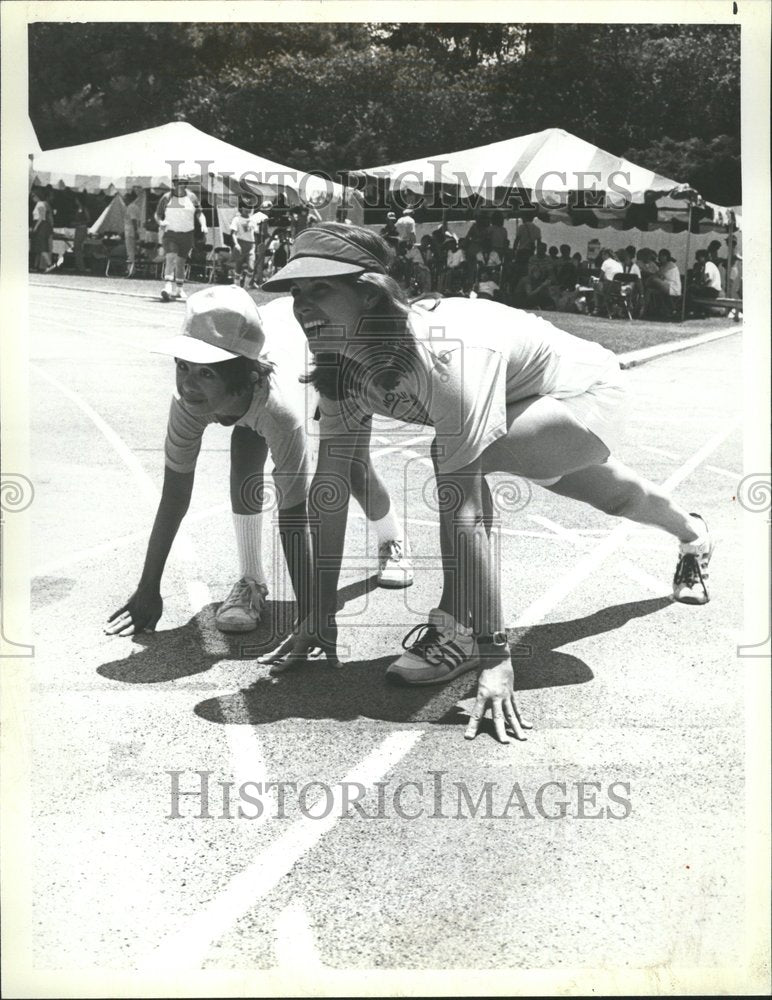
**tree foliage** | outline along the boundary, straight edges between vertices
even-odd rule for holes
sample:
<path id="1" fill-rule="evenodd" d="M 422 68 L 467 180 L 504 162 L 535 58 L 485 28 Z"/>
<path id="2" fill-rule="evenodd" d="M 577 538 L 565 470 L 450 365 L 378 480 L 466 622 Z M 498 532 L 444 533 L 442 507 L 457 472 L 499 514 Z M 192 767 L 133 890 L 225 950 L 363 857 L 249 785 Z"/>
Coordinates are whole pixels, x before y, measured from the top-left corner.
<path id="1" fill-rule="evenodd" d="M 694 184 L 711 201 L 740 203 L 740 72 L 739 29 L 731 26 L 689 25 L 332 23 L 328 24 L 248 23 L 240 24 L 92 23 L 75 24 L 37 23 L 30 27 L 30 111 L 44 149 L 90 141 L 180 119 L 239 146 L 293 166 L 330 172 L 460 149 L 557 126 L 652 169 Z"/>

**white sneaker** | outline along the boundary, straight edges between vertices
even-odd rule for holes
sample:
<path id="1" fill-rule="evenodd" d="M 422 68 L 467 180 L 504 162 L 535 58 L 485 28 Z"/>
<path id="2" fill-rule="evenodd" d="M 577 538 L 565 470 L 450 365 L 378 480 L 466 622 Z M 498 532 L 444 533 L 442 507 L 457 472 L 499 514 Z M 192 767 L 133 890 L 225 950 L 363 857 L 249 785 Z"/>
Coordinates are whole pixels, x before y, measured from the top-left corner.
<path id="1" fill-rule="evenodd" d="M 413 585 L 413 565 L 408 548 L 405 543 L 395 540 L 385 542 L 379 546 L 379 562 L 378 585 L 385 588 L 403 588 Z"/>
<path id="2" fill-rule="evenodd" d="M 704 528 L 704 532 L 696 542 L 688 543 L 681 543 L 678 562 L 673 581 L 673 598 L 682 603 L 701 605 L 708 603 L 710 599 L 708 587 L 708 566 L 715 546 L 704 521 L 699 515 L 692 513 L 690 516 L 699 520 Z"/>
<path id="3" fill-rule="evenodd" d="M 253 630 L 259 623 L 266 604 L 266 599 L 268 591 L 267 586 L 247 577 L 243 577 L 234 585 L 229 594 L 216 613 L 215 622 L 219 630 L 225 632 L 244 632 Z"/>
<path id="4" fill-rule="evenodd" d="M 177 285 L 173 294 L 173 298 L 177 301 L 184 301 L 188 298 L 184 290 Z"/>
<path id="5" fill-rule="evenodd" d="M 406 651 L 387 669 L 386 678 L 393 683 L 405 685 L 429 685 L 445 683 L 466 672 L 476 668 L 480 662 L 479 652 L 470 628 L 463 627 L 449 614 L 439 609 L 431 609 L 428 623 L 417 626 L 406 635 L 402 643 Z M 418 631 L 418 638 L 408 647 L 407 642 Z"/>
<path id="6" fill-rule="evenodd" d="M 163 288 L 161 292 L 161 299 L 166 302 L 171 300 L 174 296 L 174 290 L 173 285 L 171 281 L 166 281 Z"/>

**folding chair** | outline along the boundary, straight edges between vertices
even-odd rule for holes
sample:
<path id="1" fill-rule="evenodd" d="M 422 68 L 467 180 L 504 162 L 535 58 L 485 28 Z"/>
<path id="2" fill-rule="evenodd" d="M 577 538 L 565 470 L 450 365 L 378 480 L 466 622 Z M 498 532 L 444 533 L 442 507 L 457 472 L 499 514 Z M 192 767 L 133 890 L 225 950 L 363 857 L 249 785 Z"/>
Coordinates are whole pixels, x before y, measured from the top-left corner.
<path id="1" fill-rule="evenodd" d="M 632 308 L 633 288 L 628 284 L 624 284 L 613 280 L 604 284 L 603 293 L 603 300 L 608 318 L 619 318 L 625 315 L 629 321 L 633 319 Z"/>

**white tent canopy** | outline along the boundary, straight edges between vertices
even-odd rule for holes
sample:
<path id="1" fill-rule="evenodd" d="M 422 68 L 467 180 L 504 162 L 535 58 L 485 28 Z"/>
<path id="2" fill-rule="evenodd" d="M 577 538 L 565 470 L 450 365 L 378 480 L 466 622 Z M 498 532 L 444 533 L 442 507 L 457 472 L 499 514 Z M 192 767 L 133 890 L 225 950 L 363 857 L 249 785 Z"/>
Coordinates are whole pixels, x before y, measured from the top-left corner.
<path id="1" fill-rule="evenodd" d="M 27 152 L 30 157 L 41 153 L 41 148 L 37 137 L 36 132 L 31 120 L 28 115 L 27 121 L 28 123 L 26 139 Z"/>
<path id="2" fill-rule="evenodd" d="M 512 138 L 479 147 L 369 168 L 347 171 L 350 177 L 380 178 L 388 181 L 393 191 L 423 193 L 428 185 L 442 185 L 455 188 L 461 197 L 468 198 L 475 195 L 488 202 L 496 201 L 496 190 L 524 189 L 548 210 L 565 208 L 567 197 L 574 192 L 606 192 L 605 207 L 593 209 L 601 219 L 619 217 L 620 211 L 631 203 L 642 204 L 653 196 L 664 212 L 684 212 L 688 202 L 695 194 L 684 185 L 608 152 L 560 128 L 550 128 L 540 132 Z M 727 209 L 709 205 L 714 216 L 728 213 Z"/>
<path id="3" fill-rule="evenodd" d="M 559 128 L 551 128 L 540 132 L 512 138 L 479 147 L 378 167 L 350 171 L 351 175 L 385 177 L 409 190 L 422 190 L 425 182 L 457 185 L 465 197 L 475 194 L 491 196 L 496 188 L 518 187 L 547 194 L 565 195 L 576 190 L 588 189 L 609 190 L 609 181 L 630 191 L 634 202 L 643 202 L 646 191 L 669 192 L 679 186 L 677 182 L 611 154 L 590 143 Z"/>
<path id="4" fill-rule="evenodd" d="M 33 184 L 112 194 L 137 186 L 147 189 L 169 189 L 172 173 L 188 179 L 200 179 L 208 189 L 219 182 L 226 190 L 238 181 L 266 196 L 276 196 L 280 190 L 288 196 L 288 201 L 296 203 L 299 197 L 316 205 L 343 201 L 346 193 L 342 185 L 269 160 L 208 135 L 186 122 L 172 122 L 161 126 L 109 139 L 35 153 L 33 160 Z"/>

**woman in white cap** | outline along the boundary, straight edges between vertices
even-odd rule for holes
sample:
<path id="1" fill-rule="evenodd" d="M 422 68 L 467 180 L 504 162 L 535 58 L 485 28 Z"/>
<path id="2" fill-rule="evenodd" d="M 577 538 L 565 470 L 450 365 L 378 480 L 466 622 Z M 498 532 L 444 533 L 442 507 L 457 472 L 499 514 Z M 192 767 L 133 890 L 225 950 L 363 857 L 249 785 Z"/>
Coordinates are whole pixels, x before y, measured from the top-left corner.
<path id="1" fill-rule="evenodd" d="M 306 368 L 306 342 L 284 299 L 265 306 L 262 317 L 250 295 L 241 288 L 219 286 L 199 291 L 188 299 L 182 334 L 159 345 L 156 352 L 173 356 L 176 362 L 176 392 L 171 402 L 165 445 L 165 473 L 161 500 L 149 541 L 143 572 L 134 594 L 108 619 L 107 632 L 127 636 L 156 626 L 162 612 L 160 585 L 169 550 L 189 505 L 203 433 L 210 423 L 232 425 L 230 485 L 233 514 L 241 576 L 216 614 L 216 625 L 224 632 L 249 632 L 260 622 L 268 591 L 262 558 L 262 508 L 267 494 L 262 473 L 269 453 L 274 465 L 273 478 L 280 534 L 302 621 L 308 614 L 308 575 L 309 557 L 306 500 L 312 469 L 306 422 L 316 409 L 316 395 L 309 395 L 299 379 Z M 412 583 L 412 569 L 392 555 L 380 565 L 379 584 L 399 588 Z M 368 493 L 366 468 L 361 496 Z"/>
<path id="2" fill-rule="evenodd" d="M 269 290 L 289 289 L 317 365 L 312 378 L 322 394 L 321 444 L 314 486 L 334 488 L 350 476 L 347 455 L 369 437 L 369 421 L 375 413 L 433 426 L 444 584 L 439 606 L 430 611 L 427 624 L 407 635 L 404 654 L 387 669 L 387 677 L 400 684 L 439 684 L 481 666 L 477 698 L 466 736 L 473 739 L 489 701 L 498 738 L 507 743 L 506 724 L 518 739 L 525 737 L 514 699 L 512 663 L 500 607 L 499 586 L 489 545 L 492 504 L 485 476 L 493 471 L 515 474 L 612 515 L 663 528 L 681 542 L 673 598 L 697 605 L 708 601 L 707 568 L 712 546 L 705 524 L 611 455 L 621 420 L 625 391 L 616 357 L 601 345 L 567 335 L 539 317 L 490 301 L 433 298 L 411 307 L 388 273 L 389 253 L 383 241 L 370 230 L 327 223 L 300 234 L 290 263 L 264 286 Z M 320 515 L 325 562 L 316 572 L 323 629 L 300 628 L 274 655 L 275 669 L 285 669 L 317 649 L 336 659 L 335 601 L 346 517 L 346 498 Z"/>

